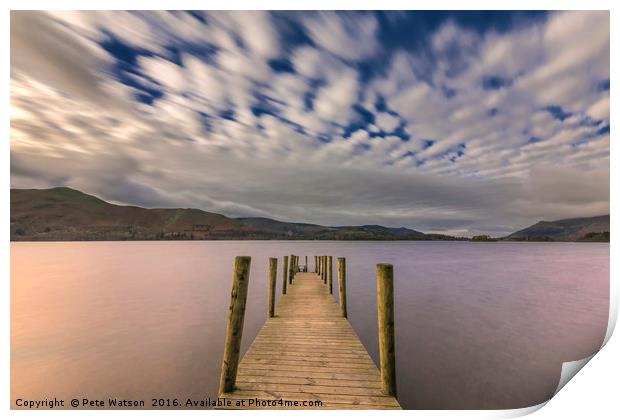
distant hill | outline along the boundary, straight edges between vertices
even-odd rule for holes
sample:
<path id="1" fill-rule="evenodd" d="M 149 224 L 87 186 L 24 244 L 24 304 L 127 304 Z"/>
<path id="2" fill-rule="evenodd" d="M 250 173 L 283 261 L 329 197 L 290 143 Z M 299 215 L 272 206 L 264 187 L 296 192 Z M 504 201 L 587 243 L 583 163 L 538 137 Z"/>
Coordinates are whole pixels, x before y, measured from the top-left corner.
<path id="1" fill-rule="evenodd" d="M 455 240 L 452 236 L 428 234 L 405 228 L 392 228 L 375 225 L 332 227 L 301 223 L 288 223 L 266 218 L 233 218 L 196 209 L 148 209 L 135 206 L 124 206 L 112 204 L 95 197 L 67 187 L 59 187 L 48 189 L 11 189 L 11 241 L 125 240 L 197 239 L 311 239 L 334 240 Z"/>
<path id="2" fill-rule="evenodd" d="M 288 223 L 266 218 L 238 218 L 243 224 L 262 232 L 291 237 L 305 237 L 311 239 L 333 239 L 344 240 L 367 239 L 385 239 L 383 238 L 396 239 L 402 238 L 411 239 L 429 239 L 426 234 L 418 231 L 405 228 L 391 228 L 377 225 L 347 226 L 328 227 L 314 224 L 296 223 Z"/>
<path id="3" fill-rule="evenodd" d="M 513 233 L 504 238 L 505 240 L 528 241 L 575 241 L 606 242 L 610 241 L 610 215 L 604 215 L 602 216 L 567 219 L 552 221 L 541 221 L 531 226 Z"/>
<path id="4" fill-rule="evenodd" d="M 239 221 L 217 214 L 195 209 L 146 209 L 134 206 L 121 206 L 112 204 L 95 197 L 70 188 L 61 187 L 41 190 L 29 189 L 11 189 L 11 240 L 78 240 L 187 238 L 208 236 L 224 236 L 244 232 L 244 225 Z"/>

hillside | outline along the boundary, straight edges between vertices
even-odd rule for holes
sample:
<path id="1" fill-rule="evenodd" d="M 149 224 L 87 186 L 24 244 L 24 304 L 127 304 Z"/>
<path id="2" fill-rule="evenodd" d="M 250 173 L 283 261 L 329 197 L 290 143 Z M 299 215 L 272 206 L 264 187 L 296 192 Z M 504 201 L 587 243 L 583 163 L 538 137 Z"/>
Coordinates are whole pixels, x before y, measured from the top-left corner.
<path id="1" fill-rule="evenodd" d="M 610 215 L 604 215 L 602 216 L 567 219 L 552 221 L 541 221 L 531 226 L 513 233 L 504 238 L 505 240 L 526 241 L 578 241 L 601 242 L 609 242 L 610 238 Z"/>
<path id="2" fill-rule="evenodd" d="M 310 239 L 329 239 L 344 240 L 367 239 L 397 239 L 401 238 L 422 240 L 431 238 L 430 236 L 418 231 L 405 228 L 392 228 L 376 225 L 350 226 L 343 226 L 329 227 L 312 224 L 298 223 L 288 223 L 266 218 L 239 218 L 238 220 L 258 231 L 265 232 L 293 237 L 300 237 Z"/>
<path id="3" fill-rule="evenodd" d="M 245 227 L 241 222 L 218 214 L 195 209 L 146 209 L 134 206 L 121 206 L 108 203 L 95 197 L 69 188 L 62 187 L 43 190 L 11 190 L 11 240 L 89 240 L 134 239 L 158 239 L 220 237 L 245 232 Z"/>
<path id="4" fill-rule="evenodd" d="M 95 197 L 67 187 L 59 187 L 48 189 L 11 189 L 11 241 L 123 240 L 198 239 L 312 239 L 335 240 L 445 240 L 456 239 L 449 236 L 428 234 L 405 228 L 392 228 L 374 225 L 332 227 L 301 223 L 288 223 L 266 218 L 231 218 L 197 209 L 149 209 L 133 206 L 124 206 L 112 204 Z"/>

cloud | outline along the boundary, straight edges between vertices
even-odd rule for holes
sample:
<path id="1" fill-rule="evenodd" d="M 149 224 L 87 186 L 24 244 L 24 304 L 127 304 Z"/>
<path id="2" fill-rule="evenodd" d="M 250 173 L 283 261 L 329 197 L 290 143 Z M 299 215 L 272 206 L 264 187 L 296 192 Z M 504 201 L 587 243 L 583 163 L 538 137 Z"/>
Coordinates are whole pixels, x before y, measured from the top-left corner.
<path id="1" fill-rule="evenodd" d="M 314 110 L 319 117 L 327 121 L 332 121 L 339 124 L 344 125 L 349 122 L 352 114 L 351 107 L 357 102 L 358 96 L 358 75 L 353 69 L 347 69 L 337 76 L 328 82 L 329 84 L 319 89 L 314 102 Z"/>
<path id="2" fill-rule="evenodd" d="M 309 35 L 318 46 L 343 59 L 352 60 L 362 59 L 371 55 L 378 48 L 377 37 L 378 23 L 375 17 L 369 14 L 341 14 L 334 12 L 318 12 L 303 20 Z"/>
<path id="3" fill-rule="evenodd" d="M 296 13 L 283 16 L 266 12 L 224 12 L 192 14 L 181 12 L 13 12 L 11 31 L 11 185 L 17 187 L 68 185 L 116 202 L 139 205 L 197 207 L 236 216 L 256 215 L 326 224 L 378 223 L 434 231 L 507 233 L 542 219 L 594 215 L 609 212 L 609 15 L 605 12 L 556 12 L 541 20 L 500 32 L 490 28 L 474 32 L 449 19 L 428 33 L 422 49 L 382 42 L 388 25 L 402 25 L 408 14 L 382 21 L 370 13 Z M 284 36 L 288 24 L 303 32 L 300 39 Z M 273 60 L 285 62 L 279 69 Z"/>
<path id="4" fill-rule="evenodd" d="M 266 58 L 272 58 L 277 56 L 282 52 L 279 48 L 279 38 L 278 34 L 274 29 L 274 25 L 270 17 L 270 12 L 264 11 L 238 11 L 232 12 L 228 11 L 226 12 L 213 12 L 208 15 L 212 18 L 228 31 L 231 38 L 239 37 L 251 52 L 258 56 Z"/>
<path id="5" fill-rule="evenodd" d="M 394 131 L 395 129 L 399 127 L 400 123 L 400 119 L 388 113 L 380 112 L 375 115 L 375 122 L 378 127 L 385 132 L 390 133 Z"/>
<path id="6" fill-rule="evenodd" d="M 63 90 L 67 94 L 86 100 L 92 105 L 103 106 L 121 106 L 118 99 L 109 94 L 104 87 L 105 82 L 104 75 L 100 73 L 111 65 L 111 57 L 98 45 L 86 39 L 74 36 L 70 31 L 38 12 L 20 11 L 12 11 L 11 16 L 11 76 L 18 77 L 23 74 L 57 89 Z"/>
<path id="7" fill-rule="evenodd" d="M 610 100 L 609 95 L 605 95 L 591 106 L 586 112 L 589 116 L 595 119 L 602 120 L 610 120 Z"/>

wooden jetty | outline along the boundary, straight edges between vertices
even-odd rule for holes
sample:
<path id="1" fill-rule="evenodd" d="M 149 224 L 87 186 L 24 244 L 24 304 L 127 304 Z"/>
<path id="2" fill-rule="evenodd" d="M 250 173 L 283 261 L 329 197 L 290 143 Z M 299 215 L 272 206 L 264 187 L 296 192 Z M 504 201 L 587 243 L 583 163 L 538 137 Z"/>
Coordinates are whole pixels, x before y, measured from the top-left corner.
<path id="1" fill-rule="evenodd" d="M 340 302 L 334 300 L 331 274 L 332 256 L 315 257 L 315 269 L 320 272 L 299 272 L 298 266 L 299 257 L 292 255 L 283 259 L 285 275 L 282 280 L 284 294 L 275 308 L 273 296 L 276 290 L 277 258 L 269 258 L 269 317 L 240 363 L 239 353 L 249 277 L 250 257 L 236 257 L 233 277 L 233 286 L 220 384 L 219 397 L 230 402 L 222 408 L 241 409 L 401 409 L 396 397 L 392 266 L 380 263 L 377 268 L 379 334 L 381 370 L 377 368 L 347 319 L 346 300 L 346 279 L 345 258 L 338 258 Z M 287 271 L 287 259 L 290 264 Z"/>

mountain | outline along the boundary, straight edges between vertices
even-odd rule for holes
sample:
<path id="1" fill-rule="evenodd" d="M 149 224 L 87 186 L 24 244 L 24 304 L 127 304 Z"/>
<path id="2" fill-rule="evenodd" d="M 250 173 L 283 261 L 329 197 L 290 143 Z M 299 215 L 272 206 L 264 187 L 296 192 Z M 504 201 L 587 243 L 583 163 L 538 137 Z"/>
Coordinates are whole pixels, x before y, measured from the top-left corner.
<path id="1" fill-rule="evenodd" d="M 146 209 L 134 206 L 121 206 L 112 204 L 95 197 L 70 188 L 61 187 L 41 190 L 29 189 L 11 189 L 11 240 L 94 240 L 117 239 L 136 239 L 191 238 L 194 233 L 198 238 L 205 235 L 216 236 L 225 236 L 244 231 L 244 226 L 240 221 L 218 214 L 195 209 Z"/>
<path id="2" fill-rule="evenodd" d="M 266 218 L 230 218 L 226 216 L 197 209 L 165 208 L 146 209 L 141 207 L 115 205 L 88 194 L 66 187 L 47 189 L 11 189 L 11 241 L 125 240 L 192 239 L 311 239 L 334 240 L 451 240 L 458 239 L 444 235 L 428 234 L 405 228 L 392 228 L 375 225 L 333 227 L 302 223 L 288 223 Z"/>
<path id="3" fill-rule="evenodd" d="M 604 215 L 602 216 L 555 220 L 557 221 L 541 221 L 531 226 L 513 233 L 502 239 L 508 240 L 525 241 L 569 241 L 610 242 L 610 215 Z"/>
<path id="4" fill-rule="evenodd" d="M 352 226 L 344 226 L 328 227 L 314 224 L 296 223 L 288 223 L 266 218 L 238 218 L 244 225 L 252 227 L 261 232 L 305 239 L 328 239 L 344 240 L 367 239 L 417 239 L 424 240 L 433 235 L 427 235 L 421 232 L 402 227 L 400 228 L 392 228 L 376 225 Z"/>

